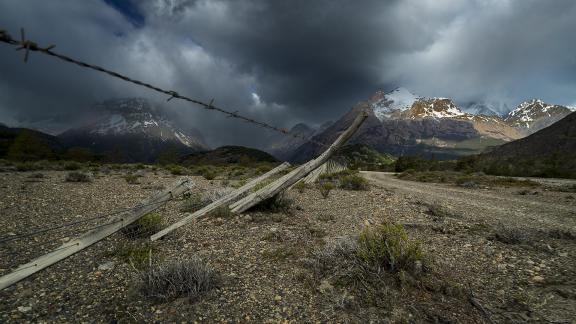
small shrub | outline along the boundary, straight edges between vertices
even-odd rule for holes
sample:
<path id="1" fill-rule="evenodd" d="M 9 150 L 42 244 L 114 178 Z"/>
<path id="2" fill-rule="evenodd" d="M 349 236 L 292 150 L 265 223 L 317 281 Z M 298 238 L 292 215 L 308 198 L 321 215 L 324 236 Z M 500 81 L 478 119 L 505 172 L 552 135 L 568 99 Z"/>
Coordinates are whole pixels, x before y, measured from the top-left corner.
<path id="1" fill-rule="evenodd" d="M 123 228 L 122 231 L 124 234 L 133 239 L 140 238 L 145 238 L 159 231 L 164 227 L 163 220 L 162 216 L 158 213 L 150 213 L 145 215 L 139 219 L 135 222 Z"/>
<path id="2" fill-rule="evenodd" d="M 134 174 L 128 174 L 124 176 L 123 177 L 128 184 L 139 184 L 139 176 Z"/>
<path id="3" fill-rule="evenodd" d="M 508 244 L 518 244 L 526 242 L 528 239 L 526 233 L 522 230 L 518 228 L 514 228 L 506 227 L 501 225 L 499 228 L 497 228 L 492 238 L 503 243 Z"/>
<path id="4" fill-rule="evenodd" d="M 169 165 L 167 168 L 172 175 L 183 175 L 185 174 L 185 170 L 183 167 L 176 165 Z"/>
<path id="5" fill-rule="evenodd" d="M 362 177 L 358 175 L 349 175 L 342 177 L 340 180 L 340 188 L 347 190 L 357 190 L 355 191 L 364 190 L 368 190 L 369 186 L 367 180 Z"/>
<path id="6" fill-rule="evenodd" d="M 228 206 L 220 206 L 210 212 L 210 216 L 216 218 L 230 218 L 234 216 L 234 215 L 231 211 Z"/>
<path id="7" fill-rule="evenodd" d="M 66 177 L 65 180 L 67 182 L 90 182 L 91 180 L 89 176 L 87 174 L 79 172 L 69 172 Z"/>
<path id="8" fill-rule="evenodd" d="M 135 243 L 131 243 L 123 245 L 113 251 L 110 255 L 114 256 L 120 259 L 123 263 L 131 264 L 134 268 L 139 269 L 144 269 L 149 265 L 151 261 L 151 257 L 154 252 L 154 248 L 147 242 L 146 243 L 140 242 Z"/>
<path id="9" fill-rule="evenodd" d="M 138 287 L 138 291 L 144 296 L 163 301 L 169 300 L 180 297 L 186 297 L 194 299 L 211 290 L 218 287 L 221 280 L 219 275 L 209 266 L 196 256 L 188 260 L 179 260 L 164 264 L 158 264 L 154 265 L 146 271 L 139 274 Z"/>
<path id="10" fill-rule="evenodd" d="M 322 196 L 322 197 L 326 199 L 329 195 L 334 186 L 331 182 L 325 182 L 320 185 L 320 192 Z"/>
<path id="11" fill-rule="evenodd" d="M 427 214 L 433 217 L 435 221 L 439 221 L 443 220 L 448 217 L 452 217 L 453 216 L 449 210 L 445 207 L 442 205 L 438 203 L 433 203 L 428 205 L 428 209 Z"/>
<path id="12" fill-rule="evenodd" d="M 32 171 L 37 170 L 37 169 L 36 165 L 32 162 L 20 162 L 15 165 L 17 171 L 25 172 L 26 171 Z"/>
<path id="13" fill-rule="evenodd" d="M 300 193 L 304 193 L 308 186 L 304 181 L 300 181 L 294 185 L 294 188 Z"/>
<path id="14" fill-rule="evenodd" d="M 360 234 L 358 241 L 357 256 L 368 265 L 376 269 L 383 268 L 391 272 L 396 272 L 401 270 L 411 272 L 414 270 L 417 261 L 422 261 L 423 253 L 419 242 L 409 240 L 409 239 L 402 225 L 397 224 L 384 223 L 374 227 L 366 227 Z"/>
<path id="15" fill-rule="evenodd" d="M 27 177 L 33 179 L 38 179 L 45 178 L 45 175 L 42 173 L 34 173 Z"/>
<path id="16" fill-rule="evenodd" d="M 212 180 L 216 178 L 216 173 L 212 171 L 208 171 L 203 174 L 203 177 L 207 180 Z"/>
<path id="17" fill-rule="evenodd" d="M 66 162 L 63 166 L 64 170 L 71 171 L 73 171 L 81 169 L 82 165 L 80 163 L 72 161 L 68 162 Z"/>
<path id="18" fill-rule="evenodd" d="M 205 206 L 206 206 L 206 204 L 201 198 L 199 195 L 194 195 L 184 200 L 181 206 L 180 211 L 183 212 L 195 212 Z"/>

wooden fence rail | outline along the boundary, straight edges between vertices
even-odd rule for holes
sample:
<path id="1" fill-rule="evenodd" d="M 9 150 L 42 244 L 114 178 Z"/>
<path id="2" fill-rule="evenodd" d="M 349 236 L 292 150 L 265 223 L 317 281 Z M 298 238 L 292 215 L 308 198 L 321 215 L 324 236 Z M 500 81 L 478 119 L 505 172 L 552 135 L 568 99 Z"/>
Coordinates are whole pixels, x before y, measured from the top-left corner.
<path id="1" fill-rule="evenodd" d="M 165 203 L 187 191 L 192 187 L 193 183 L 189 178 L 182 178 L 175 182 L 166 189 L 146 199 L 131 209 L 113 218 L 106 224 L 95 229 L 89 231 L 55 249 L 51 252 L 22 265 L 7 275 L 0 277 L 0 290 L 5 288 L 39 271 L 64 259 L 111 235 L 126 226 L 134 222 L 148 213 L 160 207 Z"/>

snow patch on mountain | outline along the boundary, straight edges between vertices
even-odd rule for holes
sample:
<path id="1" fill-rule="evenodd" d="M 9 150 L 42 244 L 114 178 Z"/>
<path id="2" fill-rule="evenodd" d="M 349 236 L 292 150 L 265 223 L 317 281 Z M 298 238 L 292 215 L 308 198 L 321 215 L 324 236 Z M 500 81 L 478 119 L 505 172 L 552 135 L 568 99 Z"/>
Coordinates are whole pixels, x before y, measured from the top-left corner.
<path id="1" fill-rule="evenodd" d="M 414 103 L 421 98 L 415 95 L 405 88 L 401 87 L 387 93 L 379 91 L 371 98 L 370 103 L 376 117 L 381 121 L 390 117 L 390 114 L 396 111 L 404 111 L 410 109 Z"/>

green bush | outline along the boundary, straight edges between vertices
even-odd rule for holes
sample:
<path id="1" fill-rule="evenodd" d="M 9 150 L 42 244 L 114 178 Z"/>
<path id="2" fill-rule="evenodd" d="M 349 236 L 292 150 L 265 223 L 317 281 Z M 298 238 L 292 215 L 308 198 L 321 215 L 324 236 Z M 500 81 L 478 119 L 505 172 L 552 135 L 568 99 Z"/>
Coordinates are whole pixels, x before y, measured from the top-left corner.
<path id="1" fill-rule="evenodd" d="M 148 242 L 144 243 L 140 242 L 133 242 L 131 243 L 125 244 L 115 249 L 110 255 L 119 258 L 123 263 L 131 264 L 134 268 L 139 269 L 143 269 L 147 267 L 151 262 L 150 257 L 154 253 L 154 249 L 152 245 Z"/>
<path id="2" fill-rule="evenodd" d="M 133 223 L 123 228 L 122 232 L 127 236 L 134 239 L 137 238 L 146 238 L 154 234 L 163 229 L 164 223 L 162 216 L 158 213 L 153 212 L 145 215 Z"/>
<path id="3" fill-rule="evenodd" d="M 368 190 L 369 186 L 368 181 L 362 177 L 358 175 L 349 175 L 342 177 L 340 180 L 340 188 L 348 190 Z"/>
<path id="4" fill-rule="evenodd" d="M 294 188 L 300 193 L 304 193 L 308 186 L 304 181 L 300 181 L 294 185 Z"/>
<path id="5" fill-rule="evenodd" d="M 169 165 L 166 167 L 169 172 L 173 175 L 183 175 L 186 173 L 184 168 L 178 165 L 172 165 Z"/>
<path id="6" fill-rule="evenodd" d="M 329 195 L 334 186 L 331 182 L 325 182 L 320 185 L 320 192 L 322 196 L 322 197 L 326 199 Z"/>
<path id="7" fill-rule="evenodd" d="M 395 272 L 402 270 L 411 272 L 414 269 L 416 262 L 422 260 L 423 253 L 419 242 L 410 240 L 402 225 L 396 224 L 384 223 L 374 227 L 366 227 L 360 234 L 358 241 L 357 254 L 360 259 L 370 266 L 379 268 L 382 267 L 388 271 Z"/>
<path id="8" fill-rule="evenodd" d="M 128 174 L 123 177 L 128 184 L 139 184 L 139 176 L 134 174 Z"/>

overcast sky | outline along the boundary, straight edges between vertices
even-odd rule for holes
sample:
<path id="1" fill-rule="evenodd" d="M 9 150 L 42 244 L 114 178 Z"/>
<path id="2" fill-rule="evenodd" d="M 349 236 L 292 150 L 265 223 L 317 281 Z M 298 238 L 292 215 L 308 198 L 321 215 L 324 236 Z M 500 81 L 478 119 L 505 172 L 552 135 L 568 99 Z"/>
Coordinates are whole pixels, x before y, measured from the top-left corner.
<path id="1" fill-rule="evenodd" d="M 56 44 L 56 51 L 207 101 L 215 97 L 215 104 L 287 128 L 300 121 L 313 125 L 337 119 L 358 101 L 364 100 L 378 89 L 390 90 L 402 85 L 418 95 L 450 97 L 461 103 L 476 100 L 504 102 L 513 107 L 525 99 L 540 98 L 555 104 L 576 105 L 576 1 L 572 0 L 292 0 L 123 0 L 0 0 L 0 27 L 17 36 L 20 27 L 24 27 L 28 37 L 42 45 Z M 75 123 L 92 103 L 110 98 L 139 96 L 162 102 L 167 99 L 135 86 L 33 52 L 27 65 L 22 62 L 22 53 L 0 42 L 0 122 L 12 125 L 33 123 L 57 131 Z M 181 120 L 201 131 L 211 145 L 234 144 L 261 145 L 270 133 L 173 100 L 165 106 L 181 114 Z"/>

